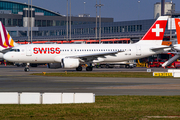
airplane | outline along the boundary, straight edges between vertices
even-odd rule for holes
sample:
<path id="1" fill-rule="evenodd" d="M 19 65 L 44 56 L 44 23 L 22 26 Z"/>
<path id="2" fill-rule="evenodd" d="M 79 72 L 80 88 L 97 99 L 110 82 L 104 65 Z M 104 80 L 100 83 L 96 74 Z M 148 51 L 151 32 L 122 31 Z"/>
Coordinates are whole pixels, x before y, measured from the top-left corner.
<path id="1" fill-rule="evenodd" d="M 7 52 L 10 48 L 18 45 L 18 44 L 14 42 L 14 41 L 8 32 L 5 28 L 1 21 L 0 22 L 0 59 L 3 59 L 3 53 Z"/>
<path id="2" fill-rule="evenodd" d="M 139 42 L 132 44 L 31 44 L 21 45 L 13 47 L 10 51 L 4 54 L 3 57 L 6 60 L 11 62 L 28 63 L 57 63 L 61 64 L 62 69 L 63 68 L 76 68 L 77 71 L 82 71 L 82 64 L 87 64 L 86 71 L 92 71 L 94 62 L 95 63 L 99 63 L 99 62 L 103 63 L 112 62 L 118 62 L 130 60 L 138 59 L 161 53 L 170 49 L 169 46 L 162 45 L 162 42 L 167 22 L 168 16 L 160 16 L 146 33 Z M 27 65 L 24 70 L 25 71 L 29 71 L 29 69 L 28 64 Z"/>
<path id="3" fill-rule="evenodd" d="M 180 18 L 175 18 L 175 24 L 176 28 L 177 40 L 178 44 L 173 45 L 172 48 L 174 50 L 176 50 L 176 52 L 170 52 L 173 53 L 175 54 L 175 56 L 170 59 L 164 63 L 163 62 L 162 67 L 164 67 L 164 68 L 169 65 L 175 61 L 179 58 L 180 58 Z"/>

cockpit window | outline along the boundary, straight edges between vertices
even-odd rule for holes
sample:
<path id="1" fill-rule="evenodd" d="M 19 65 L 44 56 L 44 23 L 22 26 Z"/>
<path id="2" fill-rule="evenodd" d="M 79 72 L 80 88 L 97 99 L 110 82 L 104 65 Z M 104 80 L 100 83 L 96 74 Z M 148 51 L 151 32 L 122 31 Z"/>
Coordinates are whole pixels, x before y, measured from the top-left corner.
<path id="1" fill-rule="evenodd" d="M 12 49 L 9 51 L 20 52 L 20 49 Z"/>

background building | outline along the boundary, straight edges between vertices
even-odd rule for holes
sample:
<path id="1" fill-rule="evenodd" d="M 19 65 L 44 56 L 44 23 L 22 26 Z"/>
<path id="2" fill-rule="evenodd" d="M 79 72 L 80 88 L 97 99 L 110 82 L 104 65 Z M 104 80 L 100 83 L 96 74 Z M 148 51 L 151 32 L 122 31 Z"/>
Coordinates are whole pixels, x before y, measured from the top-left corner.
<path id="1" fill-rule="evenodd" d="M 164 15 L 174 13 L 175 11 L 175 4 L 171 2 L 165 2 L 164 9 Z M 161 17 L 161 6 L 162 8 L 161 4 L 163 3 L 157 2 L 154 6 L 154 19 L 157 19 L 160 15 Z"/>
<path id="2" fill-rule="evenodd" d="M 33 37 L 33 41 L 37 41 L 48 40 L 48 41 L 55 40 L 66 40 L 67 34 L 71 35 L 71 39 L 97 39 L 96 37 L 96 19 L 95 17 L 90 17 L 90 15 L 84 16 L 71 16 L 71 34 L 69 29 L 69 27 L 67 31 L 67 25 L 66 27 L 67 22 L 66 19 L 67 17 L 60 14 L 56 12 L 39 7 L 35 6 L 32 6 L 33 8 L 32 16 L 34 21 L 32 25 Z M 31 13 L 28 8 L 28 4 L 24 3 L 15 2 L 11 1 L 1 0 L 0 3 L 0 19 L 15 41 L 28 41 L 28 20 L 28 16 L 31 16 Z M 108 38 L 130 38 L 132 42 L 139 40 L 146 32 L 149 29 L 156 19 L 142 20 L 129 21 L 119 22 L 114 22 L 113 18 L 101 18 L 101 35 L 100 37 L 105 39 Z M 170 3 L 166 3 L 168 7 L 166 7 L 168 12 L 170 7 L 168 6 L 174 5 L 173 9 L 175 8 L 175 4 Z M 156 17 L 159 13 L 158 14 L 159 3 L 156 3 L 155 6 L 157 12 L 156 13 Z M 168 36 L 170 35 L 170 31 L 166 29 L 165 35 Z M 98 24 L 97 22 L 97 26 L 99 26 L 99 21 Z M 100 29 L 97 27 L 97 31 Z M 175 31 L 172 31 L 173 35 Z"/>

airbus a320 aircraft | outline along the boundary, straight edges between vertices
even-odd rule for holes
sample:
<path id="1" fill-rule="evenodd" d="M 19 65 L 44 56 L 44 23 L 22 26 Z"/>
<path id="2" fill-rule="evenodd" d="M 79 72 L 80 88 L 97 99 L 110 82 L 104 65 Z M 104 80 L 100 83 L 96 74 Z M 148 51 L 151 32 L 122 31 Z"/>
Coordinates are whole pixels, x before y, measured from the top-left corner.
<path id="1" fill-rule="evenodd" d="M 152 55 L 161 53 L 170 49 L 168 48 L 170 47 L 162 45 L 162 42 L 167 22 L 168 16 L 160 16 L 155 22 L 140 41 L 134 44 L 34 44 L 20 45 L 16 47 L 13 47 L 9 52 L 5 53 L 3 57 L 8 61 L 14 62 L 27 63 L 61 63 L 62 68 L 76 68 L 77 71 L 82 71 L 82 69 L 81 65 L 83 64 L 87 64 L 86 70 L 88 71 L 92 71 L 92 63 L 105 62 L 103 63 L 114 62 L 119 62 L 129 60 L 138 59 Z M 28 65 L 27 67 L 26 65 L 25 71 L 29 71 Z"/>

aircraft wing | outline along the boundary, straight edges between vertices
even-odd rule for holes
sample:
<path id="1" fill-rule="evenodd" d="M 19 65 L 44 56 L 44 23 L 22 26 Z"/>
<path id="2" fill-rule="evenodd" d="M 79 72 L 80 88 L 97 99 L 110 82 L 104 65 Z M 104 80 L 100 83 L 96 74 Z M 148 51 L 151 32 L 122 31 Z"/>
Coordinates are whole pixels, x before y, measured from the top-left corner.
<path id="1" fill-rule="evenodd" d="M 84 61 L 91 61 L 97 59 L 99 57 L 104 57 L 105 59 L 105 56 L 110 55 L 110 56 L 114 56 L 118 53 L 123 52 L 125 51 L 112 51 L 110 52 L 97 53 L 91 54 L 78 55 L 72 56 L 66 56 L 66 58 L 78 58 Z"/>

